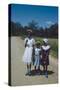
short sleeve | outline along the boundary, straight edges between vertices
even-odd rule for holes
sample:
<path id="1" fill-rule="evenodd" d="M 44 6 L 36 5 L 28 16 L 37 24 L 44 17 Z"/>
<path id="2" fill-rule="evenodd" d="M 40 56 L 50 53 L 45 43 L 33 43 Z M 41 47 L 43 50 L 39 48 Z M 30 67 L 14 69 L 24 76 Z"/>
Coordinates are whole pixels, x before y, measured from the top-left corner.
<path id="1" fill-rule="evenodd" d="M 35 39 L 32 40 L 33 45 L 35 45 Z"/>
<path id="2" fill-rule="evenodd" d="M 48 51 L 50 49 L 50 45 L 48 45 L 47 48 Z"/>
<path id="3" fill-rule="evenodd" d="M 45 50 L 45 51 L 50 49 L 50 45 L 46 45 L 48 46 L 42 46 L 42 49 Z"/>
<path id="4" fill-rule="evenodd" d="M 42 45 L 41 48 L 41 50 L 45 47 Z"/>

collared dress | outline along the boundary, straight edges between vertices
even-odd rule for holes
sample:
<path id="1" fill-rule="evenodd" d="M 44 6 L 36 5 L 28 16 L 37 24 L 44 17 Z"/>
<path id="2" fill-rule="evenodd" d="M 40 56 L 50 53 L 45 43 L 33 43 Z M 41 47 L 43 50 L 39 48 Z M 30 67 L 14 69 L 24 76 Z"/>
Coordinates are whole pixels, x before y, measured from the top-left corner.
<path id="1" fill-rule="evenodd" d="M 49 55 L 50 49 L 50 45 L 44 46 L 43 44 L 41 48 L 42 50 L 42 57 L 41 64 L 44 65 L 49 65 Z"/>
<path id="2" fill-rule="evenodd" d="M 25 45 L 26 43 L 26 39 L 27 41 L 27 45 L 26 45 L 23 57 L 23 62 L 26 64 L 30 64 L 32 61 L 32 56 L 33 50 L 33 46 L 35 43 L 35 42 L 34 38 L 28 39 L 30 38 L 25 38 L 24 43 Z"/>
<path id="3" fill-rule="evenodd" d="M 36 46 L 35 51 L 35 59 L 34 66 L 38 67 L 41 63 L 41 57 L 40 52 L 41 54 L 41 48 L 37 48 Z"/>

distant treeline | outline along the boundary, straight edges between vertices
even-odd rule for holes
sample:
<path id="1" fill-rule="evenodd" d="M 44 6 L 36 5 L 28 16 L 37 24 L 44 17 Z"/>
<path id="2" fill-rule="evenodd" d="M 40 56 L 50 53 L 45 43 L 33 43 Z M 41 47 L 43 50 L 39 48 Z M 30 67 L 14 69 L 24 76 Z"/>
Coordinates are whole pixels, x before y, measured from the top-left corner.
<path id="1" fill-rule="evenodd" d="M 9 21 L 9 32 L 10 36 L 18 36 L 27 35 L 27 29 L 29 29 L 33 30 L 33 34 L 34 36 L 43 37 L 47 37 L 54 38 L 58 38 L 58 24 L 56 23 L 52 25 L 48 28 L 39 27 L 38 25 L 39 24 L 33 21 L 29 23 L 28 24 L 28 25 L 23 27 L 20 23 L 16 23 L 11 21 L 10 23 Z"/>

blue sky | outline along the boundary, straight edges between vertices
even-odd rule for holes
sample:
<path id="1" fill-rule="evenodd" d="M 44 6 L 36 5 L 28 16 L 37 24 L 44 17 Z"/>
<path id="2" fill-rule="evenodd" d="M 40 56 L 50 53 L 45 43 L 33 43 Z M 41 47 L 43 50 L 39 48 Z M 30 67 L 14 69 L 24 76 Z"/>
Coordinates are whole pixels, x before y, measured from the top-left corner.
<path id="1" fill-rule="evenodd" d="M 28 25 L 28 23 L 32 21 L 33 20 L 34 20 L 39 23 L 37 24 L 42 27 L 49 27 L 50 25 L 58 22 L 58 7 L 44 6 L 28 5 L 24 5 L 16 4 L 12 4 L 11 7 L 11 21 L 18 22 L 22 24 L 23 26 Z"/>

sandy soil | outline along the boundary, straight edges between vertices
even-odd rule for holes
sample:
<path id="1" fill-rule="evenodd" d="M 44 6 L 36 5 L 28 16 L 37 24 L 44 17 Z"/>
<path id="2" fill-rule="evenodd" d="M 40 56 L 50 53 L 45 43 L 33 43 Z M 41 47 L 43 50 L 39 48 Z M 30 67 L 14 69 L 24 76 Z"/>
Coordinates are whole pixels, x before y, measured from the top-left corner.
<path id="1" fill-rule="evenodd" d="M 51 84 L 58 83 L 58 60 L 53 58 L 53 57 L 50 56 L 50 64 L 48 68 L 48 72 L 49 76 L 48 74 L 48 79 L 43 75 L 37 75 L 25 76 L 26 70 L 26 65 L 22 62 L 22 58 L 24 51 L 24 43 L 22 39 L 20 38 L 22 37 L 11 37 L 11 82 L 13 86 L 28 85 L 32 85 L 47 84 Z M 33 71 L 33 67 L 32 65 L 32 69 Z M 42 65 L 41 68 L 42 70 Z"/>

